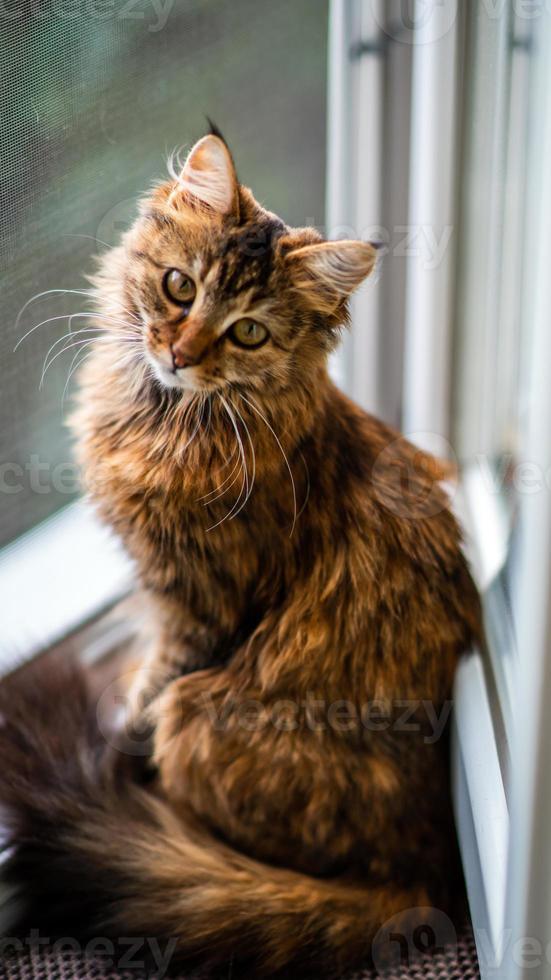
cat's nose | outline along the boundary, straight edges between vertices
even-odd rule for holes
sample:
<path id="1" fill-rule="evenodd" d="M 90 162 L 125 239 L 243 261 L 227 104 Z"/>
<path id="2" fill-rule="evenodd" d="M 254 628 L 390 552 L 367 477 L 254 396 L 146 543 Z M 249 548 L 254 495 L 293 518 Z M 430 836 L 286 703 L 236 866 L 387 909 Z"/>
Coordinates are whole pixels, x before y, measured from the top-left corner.
<path id="1" fill-rule="evenodd" d="M 200 358 L 189 351 L 183 350 L 176 345 L 171 345 L 171 351 L 173 367 L 174 370 L 196 365 Z"/>

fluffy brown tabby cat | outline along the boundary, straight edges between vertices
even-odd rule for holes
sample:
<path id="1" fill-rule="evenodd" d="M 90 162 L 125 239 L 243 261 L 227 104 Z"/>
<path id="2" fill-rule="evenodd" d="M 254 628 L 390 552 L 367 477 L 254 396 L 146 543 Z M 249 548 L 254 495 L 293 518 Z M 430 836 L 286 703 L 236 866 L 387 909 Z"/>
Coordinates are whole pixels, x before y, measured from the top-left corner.
<path id="1" fill-rule="evenodd" d="M 156 641 L 143 682 L 155 724 L 153 755 L 158 777 L 146 788 L 115 780 L 92 720 L 94 704 L 77 679 L 51 681 L 50 704 L 19 725 L 13 705 L 26 697 L 21 685 L 6 685 L 0 708 L 8 719 L 0 738 L 3 759 L 12 760 L 0 778 L 0 792 L 13 820 L 11 878 L 20 881 L 24 870 L 35 903 L 26 921 L 67 931 L 67 916 L 88 931 L 176 937 L 178 957 L 247 964 L 254 974 L 340 968 L 365 956 L 380 925 L 400 911 L 447 903 L 455 885 L 456 859 L 449 805 L 446 737 L 437 738 L 430 718 L 439 717 L 451 695 L 455 665 L 479 631 L 479 604 L 460 546 L 460 532 L 447 506 L 437 463 L 349 401 L 327 376 L 327 359 L 347 318 L 347 298 L 374 269 L 375 248 L 360 241 L 327 242 L 312 228 L 293 229 L 259 205 L 238 180 L 225 142 L 214 132 L 197 142 L 180 173 L 153 190 L 121 245 L 104 255 L 95 284 L 102 333 L 82 373 L 80 403 L 74 422 L 89 489 L 103 517 L 125 541 L 150 602 Z M 74 711 L 66 705 L 60 738 L 51 735 L 64 683 L 75 685 Z"/>

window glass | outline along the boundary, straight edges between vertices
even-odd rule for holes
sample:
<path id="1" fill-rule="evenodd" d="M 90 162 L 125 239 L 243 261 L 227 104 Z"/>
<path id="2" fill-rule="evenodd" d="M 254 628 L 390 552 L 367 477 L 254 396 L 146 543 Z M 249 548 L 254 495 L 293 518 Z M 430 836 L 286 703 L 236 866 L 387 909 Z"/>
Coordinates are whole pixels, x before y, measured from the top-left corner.
<path id="1" fill-rule="evenodd" d="M 489 574 L 487 601 L 489 608 L 501 596 L 500 617 L 510 614 L 513 628 L 511 584 L 517 546 L 518 501 L 527 475 L 521 460 L 527 403 L 526 370 L 530 349 L 530 289 L 529 282 L 530 174 L 535 136 L 534 100 L 536 80 L 534 47 L 538 32 L 538 19 L 525 14 L 525 8 L 510 2 L 493 15 L 487 4 L 469 3 L 465 53 L 466 86 L 463 125 L 463 158 L 461 164 L 460 220 L 454 396 L 454 445 L 461 463 L 474 478 L 478 498 L 473 502 L 481 514 L 479 546 L 486 551 Z M 498 647 L 507 649 L 502 634 Z"/>
<path id="2" fill-rule="evenodd" d="M 65 344 L 53 348 L 51 364 L 40 387 L 44 359 L 51 345 L 68 331 L 68 319 L 53 320 L 38 327 L 12 352 L 24 333 L 47 318 L 87 311 L 86 295 L 53 293 L 36 300 L 15 323 L 23 303 L 44 290 L 87 288 L 82 273 L 93 271 L 92 254 L 114 242 L 133 217 L 135 199 L 153 180 L 163 176 L 169 151 L 205 132 L 205 113 L 216 121 L 233 147 L 240 176 L 266 204 L 291 223 L 324 223 L 327 0 L 155 0 L 107 3 L 102 0 L 5 0 L 1 9 L 0 64 L 0 151 L 2 172 L 0 222 L 3 329 L 0 334 L 0 545 L 7 542 L 71 500 L 77 485 L 63 422 L 70 405 L 71 387 L 62 407 L 63 392 L 76 347 L 56 357 Z M 85 324 L 79 317 L 72 322 L 73 330 Z"/>

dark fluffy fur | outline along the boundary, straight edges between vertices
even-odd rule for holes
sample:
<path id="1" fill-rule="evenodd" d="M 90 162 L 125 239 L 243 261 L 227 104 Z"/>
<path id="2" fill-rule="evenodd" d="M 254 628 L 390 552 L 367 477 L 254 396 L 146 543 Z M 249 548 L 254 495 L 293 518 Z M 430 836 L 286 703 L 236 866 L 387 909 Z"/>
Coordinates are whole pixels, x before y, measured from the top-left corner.
<path id="1" fill-rule="evenodd" d="M 259 863 L 225 844 L 190 816 L 181 822 L 157 791 L 144 789 L 129 780 L 116 778 L 112 757 L 96 724 L 96 701 L 84 670 L 62 659 L 48 657 L 6 680 L 0 688 L 0 729 L 2 828 L 8 857 L 3 864 L 3 883 L 16 888 L 22 903 L 13 905 L 17 935 L 39 927 L 42 938 L 75 937 L 82 941 L 106 935 L 114 939 L 155 937 L 161 942 L 178 941 L 170 967 L 199 962 L 206 968 L 225 966 L 248 976 L 318 976 L 320 966 L 332 974 L 369 956 L 373 920 L 384 921 L 412 903 L 426 907 L 428 899 L 423 887 L 412 890 L 373 884 L 370 888 L 351 877 L 318 879 Z M 431 923 L 425 907 L 421 914 L 407 912 L 395 921 L 407 932 L 415 922 Z"/>

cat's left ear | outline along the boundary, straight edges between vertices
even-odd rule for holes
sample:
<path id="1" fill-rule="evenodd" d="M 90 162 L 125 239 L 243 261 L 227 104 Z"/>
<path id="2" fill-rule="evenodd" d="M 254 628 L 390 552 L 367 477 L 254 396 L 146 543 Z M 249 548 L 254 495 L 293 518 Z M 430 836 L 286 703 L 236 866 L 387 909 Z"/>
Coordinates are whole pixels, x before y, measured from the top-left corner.
<path id="1" fill-rule="evenodd" d="M 237 214 L 239 206 L 238 183 L 234 165 L 231 155 L 224 141 L 217 135 L 209 134 L 200 139 L 192 148 L 187 158 L 173 193 L 173 199 L 177 194 L 188 195 L 195 201 L 206 205 L 215 212 L 222 215 Z"/>
<path id="2" fill-rule="evenodd" d="M 300 290 L 309 305 L 321 313 L 332 314 L 342 304 L 372 271 L 375 265 L 377 252 L 374 246 L 366 242 L 350 240 L 310 244 L 291 251 L 287 254 L 286 259 L 296 288 Z"/>

